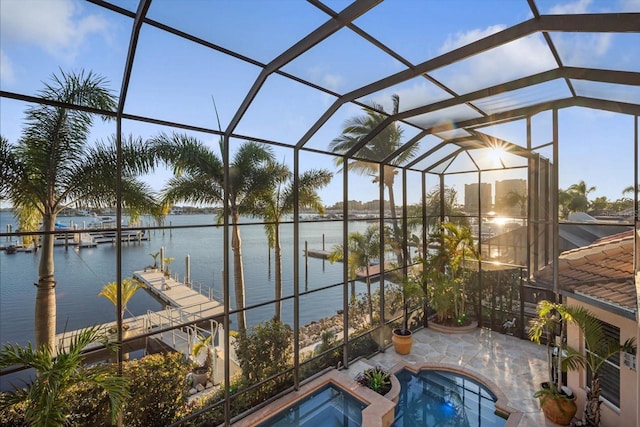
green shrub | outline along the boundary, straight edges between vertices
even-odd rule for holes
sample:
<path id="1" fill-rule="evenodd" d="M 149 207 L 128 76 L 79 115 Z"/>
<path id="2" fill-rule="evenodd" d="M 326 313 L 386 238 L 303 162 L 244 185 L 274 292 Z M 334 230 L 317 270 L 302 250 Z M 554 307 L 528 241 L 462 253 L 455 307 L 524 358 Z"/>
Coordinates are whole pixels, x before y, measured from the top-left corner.
<path id="1" fill-rule="evenodd" d="M 25 417 L 26 403 L 24 402 L 18 404 L 12 405 L 5 405 L 3 401 L 0 404 L 0 426 L 5 427 L 22 427 L 28 424 Z"/>
<path id="2" fill-rule="evenodd" d="M 128 361 L 124 366 L 124 375 L 130 379 L 130 399 L 125 403 L 124 420 L 125 425 L 134 427 L 139 426 L 149 427 L 156 426 L 165 426 L 177 420 L 184 415 L 187 399 L 186 376 L 190 369 L 187 361 L 181 353 L 152 354 L 139 360 Z"/>
<path id="3" fill-rule="evenodd" d="M 249 383 L 256 383 L 271 376 L 281 373 L 289 368 L 292 364 L 292 343 L 293 333 L 290 326 L 276 320 L 262 322 L 256 326 L 251 327 L 246 331 L 241 331 L 235 343 L 236 351 L 243 377 Z"/>
<path id="4" fill-rule="evenodd" d="M 380 366 L 367 369 L 357 375 L 355 378 L 357 382 L 369 388 L 379 394 L 384 395 L 391 390 L 391 386 L 390 373 Z"/>

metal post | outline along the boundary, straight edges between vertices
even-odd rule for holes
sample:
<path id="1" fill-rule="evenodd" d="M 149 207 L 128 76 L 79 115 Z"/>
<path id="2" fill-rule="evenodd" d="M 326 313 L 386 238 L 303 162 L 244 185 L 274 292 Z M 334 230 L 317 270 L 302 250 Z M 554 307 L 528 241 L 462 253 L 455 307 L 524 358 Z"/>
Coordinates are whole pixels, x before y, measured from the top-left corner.
<path id="1" fill-rule="evenodd" d="M 308 290 L 308 241 L 305 241 L 305 291 Z"/>
<path id="2" fill-rule="evenodd" d="M 186 265 L 185 272 L 185 284 L 189 286 L 191 285 L 190 266 L 190 255 L 187 255 L 185 261 Z"/>

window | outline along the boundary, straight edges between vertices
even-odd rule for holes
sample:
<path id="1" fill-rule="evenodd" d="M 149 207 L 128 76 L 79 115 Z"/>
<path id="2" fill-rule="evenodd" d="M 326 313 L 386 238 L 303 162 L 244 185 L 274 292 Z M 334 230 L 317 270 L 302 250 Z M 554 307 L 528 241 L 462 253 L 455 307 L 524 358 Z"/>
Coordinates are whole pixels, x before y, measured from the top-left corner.
<path id="1" fill-rule="evenodd" d="M 618 407 L 620 406 L 620 353 L 615 353 L 602 365 L 599 371 L 599 376 L 601 388 L 601 397 Z M 605 336 L 605 339 L 610 340 L 612 339 L 619 343 L 620 341 L 620 332 L 619 328 L 601 321 Z M 592 375 L 591 370 L 587 368 L 587 386 L 590 387 Z"/>

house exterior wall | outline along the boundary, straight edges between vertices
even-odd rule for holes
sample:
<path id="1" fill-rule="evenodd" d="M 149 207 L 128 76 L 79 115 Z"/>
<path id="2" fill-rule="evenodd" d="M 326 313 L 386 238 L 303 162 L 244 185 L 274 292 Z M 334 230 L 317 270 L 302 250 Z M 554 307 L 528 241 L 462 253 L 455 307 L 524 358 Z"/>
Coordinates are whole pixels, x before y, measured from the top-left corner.
<path id="1" fill-rule="evenodd" d="M 601 406 L 602 425 L 605 427 L 609 426 L 622 427 L 637 427 L 639 422 L 638 415 L 638 377 L 637 372 L 624 365 L 621 353 L 620 358 L 620 408 L 617 408 L 605 400 Z M 567 305 L 581 306 L 589 310 L 600 320 L 620 328 L 620 338 L 621 342 L 638 335 L 638 323 L 634 320 L 619 316 L 577 300 L 567 297 Z M 570 371 L 567 375 L 567 384 L 574 390 L 586 388 L 586 368 L 578 371 Z M 567 343 L 577 349 L 584 349 L 584 342 L 578 331 L 577 327 L 569 325 L 567 333 Z M 585 403 L 578 401 L 578 410 L 576 417 L 581 418 Z M 576 393 L 579 397 L 581 393 Z"/>

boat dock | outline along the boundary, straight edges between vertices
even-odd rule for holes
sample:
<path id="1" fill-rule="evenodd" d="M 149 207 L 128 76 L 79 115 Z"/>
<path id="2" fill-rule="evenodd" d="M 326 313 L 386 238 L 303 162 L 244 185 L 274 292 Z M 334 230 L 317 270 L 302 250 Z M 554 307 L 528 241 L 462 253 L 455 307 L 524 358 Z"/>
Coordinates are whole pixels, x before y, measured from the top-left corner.
<path id="1" fill-rule="evenodd" d="M 216 300 L 211 296 L 207 296 L 188 285 L 165 276 L 161 271 L 142 271 L 133 272 L 133 277 L 141 282 L 145 285 L 145 290 L 165 303 L 170 307 L 175 309 L 180 312 L 184 319 L 197 320 L 197 318 L 210 318 L 224 315 L 224 308 L 222 303 Z M 163 277 L 167 286 L 165 290 L 162 289 L 162 283 Z"/>
<path id="2" fill-rule="evenodd" d="M 183 283 L 170 278 L 164 278 L 169 289 L 161 290 L 164 275 L 160 271 L 135 271 L 133 277 L 145 285 L 145 290 L 161 300 L 167 305 L 165 309 L 158 311 L 149 311 L 145 314 L 123 319 L 124 330 L 124 337 L 128 340 L 155 330 L 174 327 L 187 322 L 193 322 L 202 319 L 202 323 L 207 322 L 211 325 L 217 323 L 214 319 L 224 314 L 224 307 L 222 303 L 201 293 L 197 290 Z M 189 333 L 179 329 L 160 334 L 157 338 L 175 350 L 188 352 L 193 338 Z M 68 348 L 70 342 L 79 331 L 75 330 L 56 335 L 56 342 L 59 348 Z M 116 320 L 97 326 L 115 341 Z M 95 343 L 96 348 L 101 343 Z"/>
<path id="3" fill-rule="evenodd" d="M 326 259 L 324 260 L 328 259 L 330 252 L 325 250 L 313 249 L 307 249 L 305 252 L 306 256 L 313 258 Z"/>

